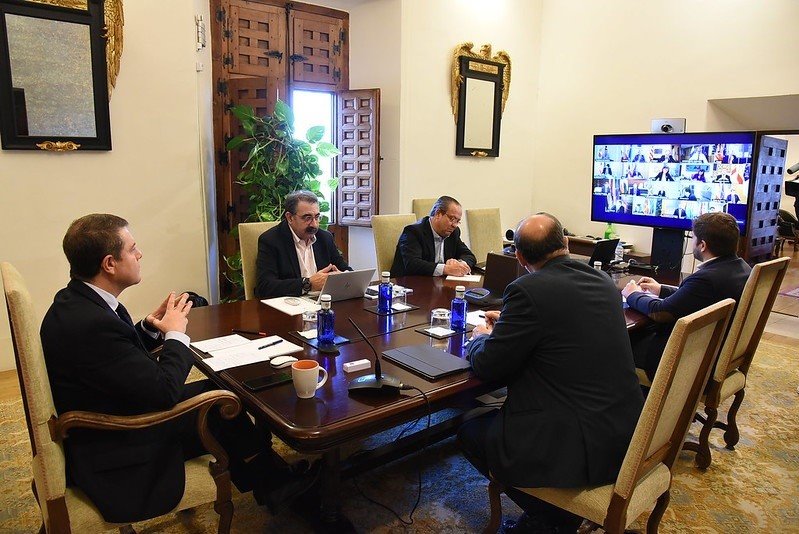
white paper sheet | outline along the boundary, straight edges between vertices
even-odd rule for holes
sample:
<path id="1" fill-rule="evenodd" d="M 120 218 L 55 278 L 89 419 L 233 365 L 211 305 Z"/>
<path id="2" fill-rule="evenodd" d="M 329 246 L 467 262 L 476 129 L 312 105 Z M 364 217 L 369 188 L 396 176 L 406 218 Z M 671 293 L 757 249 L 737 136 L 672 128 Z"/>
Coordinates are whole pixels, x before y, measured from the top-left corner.
<path id="1" fill-rule="evenodd" d="M 209 353 L 214 351 L 237 346 L 250 342 L 250 340 L 238 334 L 234 334 L 195 342 L 191 342 L 191 346 L 203 352 Z"/>
<path id="2" fill-rule="evenodd" d="M 450 275 L 446 277 L 446 280 L 451 281 L 458 281 L 474 283 L 479 283 L 481 280 L 481 275 L 476 275 L 454 276 Z"/>
<path id="3" fill-rule="evenodd" d="M 262 303 L 266 305 L 274 308 L 281 312 L 291 316 L 299 315 L 307 311 L 317 311 L 321 309 L 321 306 L 305 299 L 297 297 L 280 297 L 276 298 L 261 300 Z"/>
<path id="4" fill-rule="evenodd" d="M 424 329 L 431 334 L 439 336 L 446 336 L 454 333 L 454 330 L 449 329 L 444 327 L 429 327 L 431 328 Z"/>
<path id="5" fill-rule="evenodd" d="M 466 320 L 467 324 L 470 324 L 474 326 L 483 326 L 486 324 L 485 317 L 485 312 L 477 310 L 479 311 L 474 311 L 468 312 Z"/>
<path id="6" fill-rule="evenodd" d="M 308 329 L 310 330 L 303 331 L 299 331 L 298 334 L 306 339 L 315 339 L 317 336 L 317 329 Z"/>
<path id="7" fill-rule="evenodd" d="M 211 357 L 204 360 L 213 370 L 217 371 L 269 360 L 274 357 L 303 351 L 301 347 L 278 336 L 270 336 L 250 341 L 246 344 L 232 347 L 212 352 Z M 275 345 L 267 346 L 279 340 L 281 341 Z M 267 347 L 262 349 L 258 347 Z"/>

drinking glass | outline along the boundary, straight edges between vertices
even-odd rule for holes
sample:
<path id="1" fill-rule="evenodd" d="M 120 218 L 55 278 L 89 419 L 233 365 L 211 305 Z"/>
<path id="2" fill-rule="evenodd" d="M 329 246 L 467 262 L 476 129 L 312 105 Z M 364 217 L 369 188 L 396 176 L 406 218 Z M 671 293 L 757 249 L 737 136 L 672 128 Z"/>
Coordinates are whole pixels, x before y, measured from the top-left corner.
<path id="1" fill-rule="evenodd" d="M 430 324 L 431 328 L 438 327 L 449 329 L 450 327 L 450 310 L 443 308 L 438 308 L 431 311 L 431 320 Z"/>
<path id="2" fill-rule="evenodd" d="M 302 314 L 302 331 L 315 330 L 317 329 L 317 311 L 307 311 Z"/>

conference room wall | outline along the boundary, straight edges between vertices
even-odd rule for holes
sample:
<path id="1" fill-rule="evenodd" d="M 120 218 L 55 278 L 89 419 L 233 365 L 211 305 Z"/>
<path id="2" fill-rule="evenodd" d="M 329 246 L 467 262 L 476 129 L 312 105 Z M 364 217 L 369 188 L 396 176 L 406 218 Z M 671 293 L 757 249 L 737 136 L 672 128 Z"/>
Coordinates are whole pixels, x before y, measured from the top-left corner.
<path id="1" fill-rule="evenodd" d="M 169 291 L 191 289 L 207 296 L 209 289 L 206 255 L 205 197 L 203 192 L 202 147 L 197 132 L 212 130 L 200 127 L 203 106 L 198 103 L 198 76 L 194 64 L 201 59 L 210 71 L 209 50 L 198 54 L 194 47 L 194 13 L 208 13 L 208 3 L 195 0 L 171 1 L 167 10 L 159 0 L 139 0 L 125 3 L 124 49 L 119 77 L 110 104 L 113 151 L 58 154 L 24 151 L 0 151 L 0 199 L 0 260 L 14 263 L 29 284 L 39 318 L 44 314 L 56 291 L 68 282 L 68 266 L 61 249 L 61 239 L 71 220 L 90 212 L 112 212 L 128 219 L 143 253 L 142 270 L 144 284 L 128 289 L 121 298 L 134 316 L 141 316 L 156 307 Z M 0 305 L 0 370 L 15 367 L 4 305 Z"/>
<path id="2" fill-rule="evenodd" d="M 643 2 L 632 0 L 612 0 L 604 2 L 545 2 L 543 13 L 542 50 L 539 102 L 540 118 L 535 134 L 536 157 L 534 174 L 538 177 L 557 177 L 558 185 L 554 187 L 552 178 L 535 180 L 533 209 L 547 209 L 560 216 L 571 231 L 597 235 L 605 225 L 590 222 L 591 135 L 598 133 L 648 132 L 652 117 L 686 117 L 689 132 L 748 127 L 709 107 L 708 99 L 796 94 L 799 86 L 799 71 L 796 67 L 796 40 L 795 21 L 799 19 L 799 2 L 788 0 L 753 2 L 745 0 L 716 0 L 701 2 L 686 0 Z M 650 250 L 652 229 L 621 225 L 617 228 L 623 239 L 632 241 L 639 250 Z"/>

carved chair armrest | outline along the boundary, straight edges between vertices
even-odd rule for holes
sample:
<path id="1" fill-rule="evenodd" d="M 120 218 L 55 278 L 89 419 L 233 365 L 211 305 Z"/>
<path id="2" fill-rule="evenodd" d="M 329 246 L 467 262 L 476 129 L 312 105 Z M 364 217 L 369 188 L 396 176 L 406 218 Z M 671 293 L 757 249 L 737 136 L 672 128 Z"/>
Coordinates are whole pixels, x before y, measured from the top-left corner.
<path id="1" fill-rule="evenodd" d="M 241 411 L 241 402 L 234 393 L 224 390 L 215 390 L 202 393 L 179 403 L 169 410 L 138 415 L 122 416 L 83 411 L 69 411 L 57 417 L 53 416 L 48 422 L 51 438 L 56 442 L 63 441 L 72 428 L 85 428 L 101 430 L 131 430 L 142 429 L 174 419 L 195 410 L 199 410 L 197 418 L 197 430 L 201 441 L 206 450 L 214 456 L 220 468 L 227 469 L 228 459 L 224 450 L 210 432 L 207 425 L 207 413 L 214 405 L 219 405 L 220 414 L 226 419 L 232 419 Z"/>

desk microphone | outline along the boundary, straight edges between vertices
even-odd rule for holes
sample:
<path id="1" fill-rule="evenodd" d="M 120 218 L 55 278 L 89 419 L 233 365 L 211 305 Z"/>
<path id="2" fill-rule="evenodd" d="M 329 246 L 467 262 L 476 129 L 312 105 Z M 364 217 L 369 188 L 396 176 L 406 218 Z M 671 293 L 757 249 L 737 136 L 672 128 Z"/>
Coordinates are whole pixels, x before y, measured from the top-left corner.
<path id="1" fill-rule="evenodd" d="M 389 375 L 382 375 L 381 368 L 380 358 L 378 353 L 372 344 L 353 320 L 349 316 L 348 319 L 363 338 L 369 346 L 375 355 L 374 374 L 367 375 L 356 378 L 349 383 L 348 388 L 349 392 L 358 391 L 376 393 L 393 393 L 398 392 L 403 386 L 402 382 L 397 378 Z"/>

